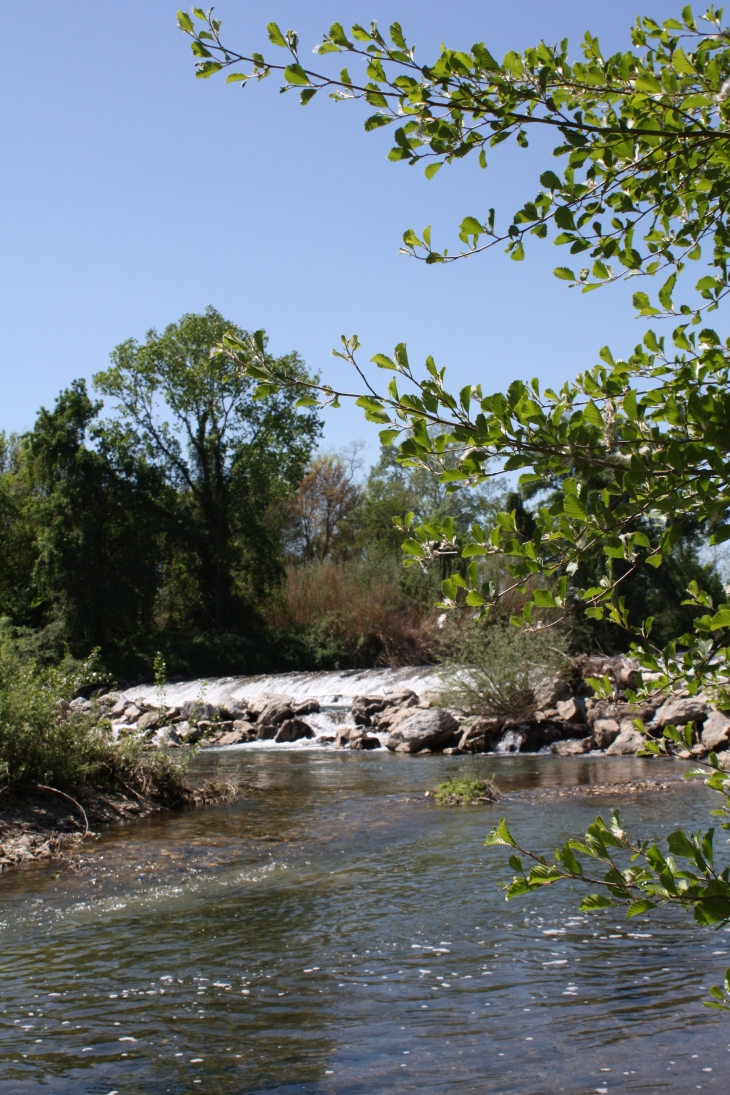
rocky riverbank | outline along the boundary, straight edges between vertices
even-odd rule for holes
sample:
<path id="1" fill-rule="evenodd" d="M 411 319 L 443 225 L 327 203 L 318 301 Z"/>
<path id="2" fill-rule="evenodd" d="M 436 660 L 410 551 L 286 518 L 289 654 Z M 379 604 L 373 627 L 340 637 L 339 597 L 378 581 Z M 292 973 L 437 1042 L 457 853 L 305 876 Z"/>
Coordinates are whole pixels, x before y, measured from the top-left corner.
<path id="1" fill-rule="evenodd" d="M 468 716 L 458 710 L 439 707 L 438 696 L 442 683 L 435 670 L 367 671 L 361 673 L 296 675 L 279 678 L 238 678 L 213 682 L 191 699 L 196 682 L 170 687 L 178 702 L 165 702 L 144 686 L 92 700 L 75 700 L 90 709 L 95 701 L 117 737 L 132 735 L 144 737 L 152 747 L 176 748 L 194 743 L 204 748 L 253 745 L 310 746 L 357 750 L 385 749 L 406 755 L 551 752 L 562 757 L 601 752 L 609 756 L 634 755 L 644 742 L 632 722 L 640 717 L 651 732 L 660 734 L 666 725 L 692 726 L 692 747 L 677 753 L 684 759 L 705 757 L 712 749 L 725 762 L 730 744 L 730 720 L 701 697 L 680 693 L 653 698 L 635 706 L 625 701 L 624 692 L 635 684 L 636 666 L 628 657 L 585 658 L 574 664 L 572 676 L 547 679 L 535 686 L 535 711 L 528 719 Z M 597 699 L 586 678 L 607 676 L 616 687 L 618 702 Z"/>

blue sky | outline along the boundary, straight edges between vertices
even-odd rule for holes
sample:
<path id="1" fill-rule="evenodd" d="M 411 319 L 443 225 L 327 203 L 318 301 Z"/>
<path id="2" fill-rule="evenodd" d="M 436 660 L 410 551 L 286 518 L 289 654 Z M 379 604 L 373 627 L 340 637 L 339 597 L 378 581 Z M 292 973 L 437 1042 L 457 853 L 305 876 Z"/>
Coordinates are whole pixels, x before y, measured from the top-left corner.
<path id="1" fill-rule="evenodd" d="M 595 361 L 603 344 L 623 354 L 642 336 L 624 288 L 579 295 L 551 276 L 553 267 L 566 261 L 564 251 L 536 240 L 523 263 L 511 262 L 499 251 L 447 267 L 428 267 L 397 254 L 403 229 L 433 224 L 434 243 L 453 244 L 456 226 L 465 214 L 483 217 L 491 205 L 504 220 L 538 190 L 537 174 L 550 164 L 549 147 L 538 140 L 527 152 L 503 147 L 492 152 L 486 173 L 470 162 L 444 169 L 429 183 L 419 169 L 388 163 L 389 131 L 366 135 L 361 125 L 369 109 L 318 98 L 303 110 L 292 95 L 280 96 L 277 77 L 242 90 L 219 79 L 196 81 L 188 42 L 176 27 L 176 5 L 162 0 L 130 0 L 122 5 L 76 0 L 71 4 L 0 0 L 7 36 L 0 78 L 4 166 L 0 182 L 2 221 L 0 308 L 1 430 L 30 428 L 39 405 L 51 406 L 61 387 L 104 368 L 114 345 L 211 304 L 244 328 L 266 327 L 273 353 L 298 349 L 310 367 L 335 382 L 347 379 L 329 354 L 342 332 L 360 335 L 363 359 L 406 340 L 412 362 L 431 352 L 457 385 L 481 382 L 487 391 L 502 389 L 515 377 L 539 376 L 544 384 L 559 383 Z M 441 41 L 458 48 L 483 40 L 499 58 L 509 49 L 569 37 L 573 56 L 585 29 L 592 29 L 610 49 L 626 48 L 637 4 L 533 0 L 515 3 L 418 0 L 309 0 L 218 0 L 226 40 L 242 50 L 267 48 L 265 25 L 270 19 L 299 31 L 303 56 L 335 19 L 343 23 L 399 20 L 422 58 L 431 57 Z M 376 431 L 353 407 L 327 413 L 324 446 L 337 448 L 361 437 L 375 453 Z M 678 13 L 682 5 L 656 1 L 648 11 L 658 20 Z"/>

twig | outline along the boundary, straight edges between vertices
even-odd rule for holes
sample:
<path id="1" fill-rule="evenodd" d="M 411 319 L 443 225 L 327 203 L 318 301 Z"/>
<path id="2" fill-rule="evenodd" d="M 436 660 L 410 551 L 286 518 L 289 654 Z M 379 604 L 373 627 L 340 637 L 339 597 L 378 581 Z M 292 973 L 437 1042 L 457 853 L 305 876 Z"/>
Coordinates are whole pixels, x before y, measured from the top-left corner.
<path id="1" fill-rule="evenodd" d="M 72 803 L 80 811 L 84 818 L 85 828 L 84 837 L 88 836 L 90 832 L 89 822 L 85 811 L 78 801 L 69 795 L 55 788 L 46 785 L 36 784 L 37 788 L 51 792 L 63 797 Z"/>

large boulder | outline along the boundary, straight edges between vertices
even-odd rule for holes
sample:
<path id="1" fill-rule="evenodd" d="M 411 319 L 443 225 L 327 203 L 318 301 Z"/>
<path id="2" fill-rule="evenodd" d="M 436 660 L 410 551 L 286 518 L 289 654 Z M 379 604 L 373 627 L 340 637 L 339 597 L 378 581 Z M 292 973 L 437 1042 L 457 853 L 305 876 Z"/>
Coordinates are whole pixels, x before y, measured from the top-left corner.
<path id="1" fill-rule="evenodd" d="M 556 707 L 558 718 L 567 723 L 569 722 L 585 724 L 586 720 L 586 701 L 584 697 L 574 696 L 566 700 L 557 702 Z"/>
<path id="2" fill-rule="evenodd" d="M 244 724 L 236 727 L 234 723 L 234 728 L 224 733 L 216 740 L 216 745 L 223 746 L 242 744 L 252 740 L 256 737 L 256 733 L 253 727 L 249 724 Z M 236 720 L 240 723 L 242 720 Z"/>
<path id="3" fill-rule="evenodd" d="M 288 698 L 278 698 L 272 700 L 266 704 L 260 712 L 257 719 L 257 724 L 261 726 L 272 727 L 278 727 L 281 723 L 294 717 L 294 712 Z"/>
<path id="4" fill-rule="evenodd" d="M 704 722 L 701 737 L 702 744 L 710 751 L 725 750 L 730 742 L 730 717 L 718 710 L 712 710 Z"/>
<path id="5" fill-rule="evenodd" d="M 652 728 L 660 729 L 669 724 L 683 726 L 695 721 L 704 719 L 708 712 L 708 706 L 705 699 L 697 696 L 670 696 L 657 711 L 652 724 Z"/>
<path id="6" fill-rule="evenodd" d="M 644 745 L 645 740 L 643 735 L 636 730 L 630 720 L 624 720 L 620 725 L 620 731 L 614 741 L 606 750 L 606 755 L 635 755 L 640 748 Z"/>
<path id="7" fill-rule="evenodd" d="M 503 729 L 503 720 L 494 717 L 488 718 L 478 718 L 463 730 L 457 748 L 463 752 L 474 753 L 493 752 L 501 737 Z"/>
<path id="8" fill-rule="evenodd" d="M 435 708 L 426 710 L 417 710 L 389 733 L 386 743 L 389 750 L 416 753 L 424 749 L 437 749 L 452 744 L 452 740 L 459 729 L 458 721 L 446 710 Z"/>
<path id="9" fill-rule="evenodd" d="M 154 711 L 150 711 L 141 715 L 137 722 L 137 729 L 143 731 L 153 730 L 157 728 L 159 724 L 159 717 L 158 713 Z"/>
<path id="10" fill-rule="evenodd" d="M 311 727 L 303 720 L 296 717 L 284 719 L 279 726 L 275 739 L 276 743 L 288 743 L 295 742 L 302 739 L 310 739 L 314 737 L 314 733 Z"/>

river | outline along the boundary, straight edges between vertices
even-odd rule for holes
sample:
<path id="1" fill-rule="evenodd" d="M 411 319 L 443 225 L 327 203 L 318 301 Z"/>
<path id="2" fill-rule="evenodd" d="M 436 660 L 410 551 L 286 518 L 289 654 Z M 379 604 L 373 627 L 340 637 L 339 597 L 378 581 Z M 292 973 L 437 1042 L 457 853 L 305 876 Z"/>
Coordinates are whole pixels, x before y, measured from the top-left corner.
<path id="1" fill-rule="evenodd" d="M 484 849 L 484 835 L 502 812 L 525 843 L 547 851 L 618 800 L 558 795 L 560 786 L 657 774 L 657 763 L 634 758 L 488 757 L 483 761 L 506 794 L 494 807 L 441 809 L 422 793 L 465 764 L 464 758 L 435 756 L 415 759 L 378 751 L 362 754 L 249 748 L 203 753 L 195 761 L 196 776 L 217 774 L 246 781 L 249 790 L 233 805 L 161 817 L 108 831 L 85 847 L 74 871 L 40 864 L 1 876 L 0 969 L 2 973 L 0 1091 L 20 1095 L 249 1095 L 372 1095 L 377 1092 L 541 1095 L 628 1092 L 727 1091 L 730 1020 L 700 1006 L 708 987 L 721 978 L 730 948 L 727 932 L 702 931 L 675 913 L 625 921 L 616 909 L 589 916 L 577 912 L 578 894 L 567 887 L 508 903 L 495 883 L 510 874 L 503 849 Z M 708 792 L 701 786 L 630 797 L 621 815 L 650 835 L 705 821 Z"/>

